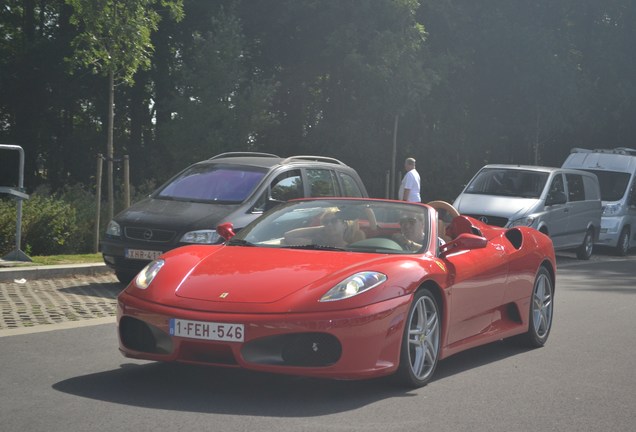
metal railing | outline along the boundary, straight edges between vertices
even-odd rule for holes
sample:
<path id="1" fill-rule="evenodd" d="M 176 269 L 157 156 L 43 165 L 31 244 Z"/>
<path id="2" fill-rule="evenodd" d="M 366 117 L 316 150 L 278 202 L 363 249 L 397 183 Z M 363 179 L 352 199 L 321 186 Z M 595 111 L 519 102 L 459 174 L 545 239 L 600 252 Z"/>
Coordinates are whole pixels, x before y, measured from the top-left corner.
<path id="1" fill-rule="evenodd" d="M 17 199 L 16 235 L 16 245 L 14 250 L 2 258 L 5 260 L 12 261 L 23 261 L 32 262 L 31 258 L 26 255 L 20 248 L 21 240 L 22 203 L 22 201 L 30 197 L 24 191 L 24 150 L 19 145 L 0 144 L 0 150 L 16 150 L 20 153 L 19 166 L 19 174 L 18 187 L 16 188 L 8 186 L 0 186 L 0 193 L 11 195 Z"/>

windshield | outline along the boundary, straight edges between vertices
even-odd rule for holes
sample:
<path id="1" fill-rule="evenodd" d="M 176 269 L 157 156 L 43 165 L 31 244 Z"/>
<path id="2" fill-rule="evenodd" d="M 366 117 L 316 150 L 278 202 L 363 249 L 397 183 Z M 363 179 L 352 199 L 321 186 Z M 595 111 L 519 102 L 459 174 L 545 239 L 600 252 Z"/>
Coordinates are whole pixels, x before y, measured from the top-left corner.
<path id="1" fill-rule="evenodd" d="M 601 193 L 601 201 L 619 201 L 625 194 L 630 178 L 630 173 L 598 170 L 586 170 L 596 175 L 598 179 Z"/>
<path id="2" fill-rule="evenodd" d="M 197 164 L 188 168 L 175 178 L 158 193 L 156 197 L 163 198 L 209 202 L 239 203 L 248 198 L 267 172 L 265 169 L 243 166 L 212 164 Z"/>
<path id="3" fill-rule="evenodd" d="M 371 253 L 421 253 L 427 249 L 430 229 L 427 207 L 415 204 L 368 200 L 322 199 L 314 200 L 295 201 L 278 206 L 243 229 L 229 241 L 228 245 L 244 245 L 282 248 L 357 251 Z"/>
<path id="4" fill-rule="evenodd" d="M 539 199 L 550 173 L 525 170 L 500 168 L 487 168 L 480 171 L 467 187 L 465 193 L 530 198 Z"/>

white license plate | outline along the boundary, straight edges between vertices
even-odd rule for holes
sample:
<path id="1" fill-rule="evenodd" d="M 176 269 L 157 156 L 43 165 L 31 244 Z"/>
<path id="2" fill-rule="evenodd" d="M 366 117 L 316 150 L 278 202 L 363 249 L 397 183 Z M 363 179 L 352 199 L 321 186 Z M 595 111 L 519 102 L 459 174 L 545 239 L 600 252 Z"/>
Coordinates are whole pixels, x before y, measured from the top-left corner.
<path id="1" fill-rule="evenodd" d="M 126 249 L 125 252 L 125 257 L 130 259 L 149 260 L 153 260 L 159 257 L 163 252 L 159 251 L 148 250 Z"/>
<path id="2" fill-rule="evenodd" d="M 188 338 L 209 340 L 237 342 L 243 342 L 244 334 L 244 324 L 234 324 L 196 321 L 176 319 L 170 319 L 169 326 L 170 335 Z"/>

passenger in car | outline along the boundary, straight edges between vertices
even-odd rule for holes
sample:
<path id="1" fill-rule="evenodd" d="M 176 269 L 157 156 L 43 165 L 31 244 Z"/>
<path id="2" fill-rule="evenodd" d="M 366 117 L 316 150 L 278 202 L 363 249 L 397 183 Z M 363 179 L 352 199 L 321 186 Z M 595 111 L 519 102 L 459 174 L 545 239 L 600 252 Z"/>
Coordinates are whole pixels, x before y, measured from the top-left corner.
<path id="1" fill-rule="evenodd" d="M 324 246 L 343 247 L 349 244 L 362 240 L 366 237 L 364 233 L 360 228 L 357 220 L 346 220 L 341 212 L 336 208 L 326 211 L 321 218 L 321 226 L 299 228 L 289 231 L 284 235 L 283 244 L 288 245 L 315 245 Z"/>

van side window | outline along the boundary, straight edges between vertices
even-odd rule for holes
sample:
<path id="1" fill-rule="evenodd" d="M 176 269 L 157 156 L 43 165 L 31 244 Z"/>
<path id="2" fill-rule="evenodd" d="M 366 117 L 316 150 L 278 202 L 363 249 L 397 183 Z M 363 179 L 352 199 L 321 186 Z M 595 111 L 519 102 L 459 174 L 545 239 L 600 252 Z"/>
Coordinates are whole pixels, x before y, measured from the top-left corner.
<path id="1" fill-rule="evenodd" d="M 283 202 L 295 198 L 301 198 L 304 196 L 303 183 L 300 170 L 291 170 L 282 173 L 275 177 L 271 182 L 266 190 L 259 197 L 251 211 L 257 213 L 264 212 L 269 198 L 270 197 L 274 200 Z"/>
<path id="2" fill-rule="evenodd" d="M 548 205 L 560 203 L 565 203 L 566 199 L 565 190 L 562 175 L 558 173 L 552 180 L 546 201 Z"/>
<path id="3" fill-rule="evenodd" d="M 353 177 L 348 174 L 342 172 L 338 172 L 339 177 L 344 190 L 343 191 L 343 196 L 358 197 L 363 197 L 362 192 Z"/>
<path id="4" fill-rule="evenodd" d="M 277 176 L 271 184 L 271 198 L 280 201 L 286 201 L 297 198 L 300 198 L 304 196 L 302 178 L 299 170 L 291 170 L 283 173 Z"/>
<path id="5" fill-rule="evenodd" d="M 336 196 L 338 195 L 337 191 L 338 191 L 337 181 L 333 172 L 333 171 L 325 169 L 307 169 L 306 171 L 309 183 L 310 191 L 310 197 L 315 197 Z"/>
<path id="6" fill-rule="evenodd" d="M 585 192 L 583 180 L 582 176 L 577 174 L 566 174 L 566 179 L 568 187 L 568 199 L 570 202 L 579 201 L 585 201 Z"/>

